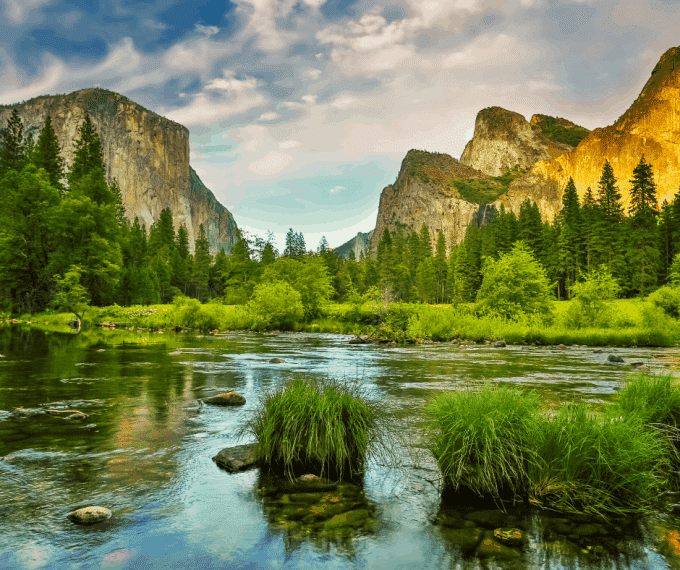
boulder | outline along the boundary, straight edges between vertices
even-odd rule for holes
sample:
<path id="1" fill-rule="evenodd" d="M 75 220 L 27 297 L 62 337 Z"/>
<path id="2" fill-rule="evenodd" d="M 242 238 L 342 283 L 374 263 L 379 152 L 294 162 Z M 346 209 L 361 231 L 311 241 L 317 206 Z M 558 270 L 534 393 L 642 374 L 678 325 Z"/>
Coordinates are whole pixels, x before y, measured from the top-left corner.
<path id="1" fill-rule="evenodd" d="M 611 354 L 610 353 L 607 357 L 607 361 L 611 363 L 621 363 L 625 362 L 623 358 L 617 355 Z"/>
<path id="2" fill-rule="evenodd" d="M 482 540 L 476 550 L 476 555 L 483 559 L 488 558 L 492 558 L 506 560 L 515 560 L 521 556 L 518 551 L 502 544 L 496 541 L 492 538 L 489 537 Z"/>
<path id="3" fill-rule="evenodd" d="M 477 527 L 457 529 L 453 529 L 444 527 L 441 531 L 442 536 L 447 540 L 459 547 L 460 550 L 463 555 L 468 556 L 472 554 L 483 539 L 484 534 L 484 530 Z"/>
<path id="4" fill-rule="evenodd" d="M 248 470 L 258 466 L 257 449 L 257 444 L 246 444 L 238 446 L 226 448 L 221 451 L 211 459 L 220 467 L 231 473 L 234 473 Z"/>
<path id="5" fill-rule="evenodd" d="M 272 358 L 269 362 L 273 364 L 283 363 L 286 362 L 282 359 L 278 358 L 274 357 L 276 358 Z"/>
<path id="6" fill-rule="evenodd" d="M 506 347 L 506 344 L 504 340 L 500 340 L 493 342 L 493 347 L 498 348 L 502 348 Z"/>
<path id="7" fill-rule="evenodd" d="M 67 515 L 68 519 L 77 524 L 86 525 L 101 523 L 111 518 L 112 512 L 107 508 L 99 506 L 90 506 L 78 509 L 72 512 Z"/>
<path id="8" fill-rule="evenodd" d="M 498 528 L 493 531 L 493 536 L 496 541 L 511 547 L 522 547 L 528 540 L 526 533 L 520 529 L 514 528 Z"/>
<path id="9" fill-rule="evenodd" d="M 241 395 L 236 392 L 223 392 L 211 397 L 205 398 L 203 401 L 204 403 L 209 404 L 223 406 L 238 406 L 246 404 L 246 399 Z"/>

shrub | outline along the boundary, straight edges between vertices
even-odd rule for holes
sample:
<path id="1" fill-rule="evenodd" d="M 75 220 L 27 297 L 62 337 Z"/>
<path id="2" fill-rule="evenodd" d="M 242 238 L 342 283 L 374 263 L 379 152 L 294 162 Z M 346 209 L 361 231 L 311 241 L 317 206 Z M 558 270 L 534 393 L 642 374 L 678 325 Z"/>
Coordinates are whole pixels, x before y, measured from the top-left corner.
<path id="1" fill-rule="evenodd" d="M 626 382 L 621 385 L 616 404 L 617 413 L 625 417 L 636 416 L 645 424 L 663 424 L 675 427 L 680 427 L 680 392 L 674 379 L 671 374 L 661 375 L 652 375 L 641 372 L 630 377 Z"/>
<path id="2" fill-rule="evenodd" d="M 287 329 L 292 329 L 297 321 L 303 317 L 303 307 L 300 294 L 290 285 L 282 280 L 266 283 L 262 283 L 256 286 L 253 295 L 248 304 L 248 310 L 252 313 L 254 320 L 253 328 L 260 329 L 272 328 Z"/>
<path id="3" fill-rule="evenodd" d="M 253 434 L 258 444 L 259 458 L 265 468 L 291 477 L 304 473 L 312 472 L 329 477 L 341 477 L 363 470 L 366 458 L 373 453 L 379 454 L 389 450 L 388 438 L 387 415 L 379 404 L 368 400 L 358 385 L 327 379 L 297 378 L 290 381 L 284 386 L 263 396 L 255 413 L 240 429 L 239 435 Z"/>
<path id="4" fill-rule="evenodd" d="M 570 311 L 578 307 L 579 313 L 578 326 L 609 327 L 613 321 L 614 315 L 612 302 L 617 298 L 620 287 L 605 265 L 591 271 L 585 276 L 585 280 L 574 284 L 572 291 L 576 303 L 571 305 Z"/>
<path id="5" fill-rule="evenodd" d="M 540 400 L 536 394 L 523 392 L 514 388 L 497 387 L 487 383 L 478 391 L 469 390 L 452 392 L 438 397 L 426 410 L 433 436 L 431 449 L 439 464 L 446 487 L 455 490 L 464 487 L 483 496 L 502 498 L 507 494 L 524 493 L 528 455 L 527 436 Z"/>
<path id="6" fill-rule="evenodd" d="M 680 288 L 667 286 L 663 286 L 648 296 L 648 300 L 652 305 L 661 309 L 666 314 L 676 319 L 680 317 Z"/>
<path id="7" fill-rule="evenodd" d="M 501 255 L 498 261 L 487 257 L 483 270 L 483 280 L 477 295 L 477 309 L 483 314 L 496 315 L 506 318 L 516 320 L 525 315 L 532 315 L 546 321 L 552 320 L 552 298 L 547 277 L 544 269 L 522 242 L 517 242 L 509 253 Z"/>

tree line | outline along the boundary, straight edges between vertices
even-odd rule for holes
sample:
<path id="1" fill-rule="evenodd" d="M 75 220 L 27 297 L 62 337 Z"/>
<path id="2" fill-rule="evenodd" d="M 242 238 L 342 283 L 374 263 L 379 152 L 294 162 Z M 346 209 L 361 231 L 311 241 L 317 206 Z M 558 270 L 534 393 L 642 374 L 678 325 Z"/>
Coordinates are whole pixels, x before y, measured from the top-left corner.
<path id="1" fill-rule="evenodd" d="M 77 287 L 92 305 L 168 303 L 178 295 L 233 304 L 247 303 L 260 283 L 286 282 L 300 294 L 306 317 L 313 316 L 326 299 L 355 301 L 370 294 L 408 302 L 472 302 L 481 285 L 484 263 L 509 252 L 519 240 L 542 265 L 557 298 L 567 298 L 586 273 L 603 265 L 615 277 L 624 295 L 644 295 L 670 279 L 674 257 L 680 252 L 680 193 L 659 208 L 651 166 L 642 158 L 633 173 L 630 207 L 626 213 L 611 165 L 605 162 L 596 193 L 589 188 L 581 202 L 571 178 L 564 189 L 561 210 L 552 222 L 543 221 L 537 205 L 526 200 L 517 215 L 501 207 L 491 222 L 481 227 L 471 223 L 461 244 L 450 244 L 449 255 L 443 232 L 433 232 L 425 225 L 415 232 L 400 224 L 394 231 L 385 230 L 377 243 L 377 255 L 343 258 L 333 251 L 323 237 L 315 251 L 308 251 L 303 234 L 289 229 L 280 255 L 270 231 L 265 239 L 240 232 L 229 256 L 223 250 L 212 256 L 203 226 L 199 228 L 192 254 L 186 226 L 175 227 L 170 209 L 163 210 L 148 230 L 137 218 L 132 223 L 126 218 L 117 184 L 107 184 L 101 142 L 88 116 L 84 118 L 68 174 L 49 116 L 36 142 L 24 139 L 22 122 L 15 108 L 0 136 L 0 308 L 6 311 L 35 313 L 59 305 L 66 291 Z"/>

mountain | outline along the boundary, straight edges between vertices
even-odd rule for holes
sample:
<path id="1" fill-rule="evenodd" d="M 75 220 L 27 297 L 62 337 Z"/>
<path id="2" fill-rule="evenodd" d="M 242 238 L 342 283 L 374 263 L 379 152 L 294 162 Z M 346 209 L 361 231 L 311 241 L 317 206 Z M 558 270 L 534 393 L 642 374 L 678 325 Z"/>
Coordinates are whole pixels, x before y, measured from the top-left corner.
<path id="1" fill-rule="evenodd" d="M 517 176 L 522 172 L 507 173 L 504 179 L 491 177 L 475 169 L 465 165 L 449 155 L 410 149 L 403 161 L 395 183 L 384 188 L 381 195 L 377 219 L 369 250 L 374 253 L 386 227 L 392 232 L 400 226 L 408 232 L 419 229 L 424 224 L 428 225 L 434 246 L 440 232 L 444 233 L 448 249 L 451 243 L 460 243 L 464 237 L 466 229 L 471 222 L 480 224 L 491 219 L 494 208 L 487 205 L 507 189 L 506 182 Z"/>
<path id="2" fill-rule="evenodd" d="M 370 249 L 370 241 L 374 231 L 372 230 L 366 233 L 362 232 L 358 232 L 356 236 L 338 247 L 333 249 L 337 254 L 349 259 L 350 251 L 354 252 L 356 261 L 360 260 L 362 254 L 365 256 L 369 255 Z"/>
<path id="3" fill-rule="evenodd" d="M 540 160 L 553 158 L 574 148 L 570 145 L 556 141 L 544 135 L 542 126 L 551 119 L 556 123 L 556 119 L 545 116 L 542 124 L 540 118 L 536 120 L 533 126 L 521 114 L 499 107 L 490 107 L 482 110 L 477 114 L 473 139 L 468 142 L 460 158 L 460 163 L 474 168 L 492 176 L 500 176 L 512 168 L 528 169 Z M 535 115 L 531 121 L 540 116 Z"/>
<path id="4" fill-rule="evenodd" d="M 538 162 L 523 176 L 514 181 L 497 203 L 518 212 L 522 201 L 528 198 L 538 203 L 544 219 L 551 219 L 560 210 L 562 191 L 571 176 L 581 198 L 589 185 L 595 193 L 605 160 L 609 161 L 617 178 L 624 205 L 629 206 L 630 200 L 629 191 L 634 169 L 643 154 L 653 170 L 659 204 L 664 200 L 670 201 L 680 186 L 680 47 L 673 47 L 663 54 L 636 100 L 613 125 L 593 130 L 573 150 L 553 159 Z"/>
<path id="5" fill-rule="evenodd" d="M 92 87 L 65 95 L 41 96 L 18 104 L 0 107 L 0 126 L 5 126 L 13 108 L 16 107 L 23 122 L 25 133 L 36 140 L 45 123 L 46 118 L 49 114 L 67 167 L 73 162 L 74 141 L 78 139 L 83 118 L 88 114 L 102 142 L 103 156 L 109 184 L 115 179 L 119 186 L 127 217 L 132 221 L 136 217 L 149 228 L 165 207 L 171 209 L 176 230 L 183 222 L 187 228 L 192 249 L 202 223 L 213 254 L 224 248 L 228 254 L 235 242 L 238 228 L 231 214 L 202 182 L 189 163 L 189 133 L 187 128 L 148 110 L 117 93 Z"/>

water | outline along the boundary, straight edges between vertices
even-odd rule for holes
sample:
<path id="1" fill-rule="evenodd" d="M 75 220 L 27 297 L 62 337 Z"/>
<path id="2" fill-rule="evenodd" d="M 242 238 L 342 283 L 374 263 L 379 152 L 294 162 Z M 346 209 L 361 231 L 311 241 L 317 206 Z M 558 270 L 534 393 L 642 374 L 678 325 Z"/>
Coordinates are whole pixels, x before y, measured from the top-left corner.
<path id="1" fill-rule="evenodd" d="M 605 406 L 631 366 L 606 364 L 607 351 L 597 354 L 585 347 L 566 349 L 474 346 L 467 349 L 448 344 L 404 347 L 348 344 L 347 336 L 306 334 L 193 336 L 144 332 L 95 332 L 78 335 L 48 335 L 32 329 L 0 328 L 0 446 L 0 540 L 0 569 L 146 569 L 341 568 L 680 568 L 680 518 L 669 508 L 647 518 L 616 521 L 577 543 L 564 538 L 589 522 L 529 510 L 487 515 L 504 518 L 485 523 L 489 534 L 496 525 L 524 528 L 528 542 L 517 557 L 481 559 L 465 550 L 466 527 L 484 528 L 473 509 L 440 506 L 438 470 L 426 448 L 420 412 L 436 395 L 487 379 L 535 388 L 551 406 L 574 398 Z M 277 523 L 276 504 L 257 491 L 263 484 L 257 470 L 231 475 L 219 469 L 211 459 L 221 448 L 247 442 L 236 438 L 237 428 L 254 409 L 260 395 L 302 372 L 360 381 L 370 395 L 386 403 L 396 418 L 408 425 L 413 437 L 409 448 L 399 449 L 401 470 L 371 462 L 367 468 L 361 500 L 373 513 L 374 526 L 337 534 L 315 532 L 301 524 L 287 526 Z M 676 349 L 617 349 L 627 362 L 644 362 L 651 370 L 667 370 L 680 355 Z M 110 522 L 90 527 L 74 526 L 65 515 L 85 505 L 102 505 L 114 511 Z M 197 399 L 231 388 L 246 396 L 247 404 L 239 408 L 198 407 Z M 83 411 L 89 418 L 78 422 L 43 413 L 48 407 Z M 18 407 L 27 410 L 23 419 L 9 414 Z M 274 356 L 285 362 L 270 364 Z"/>

